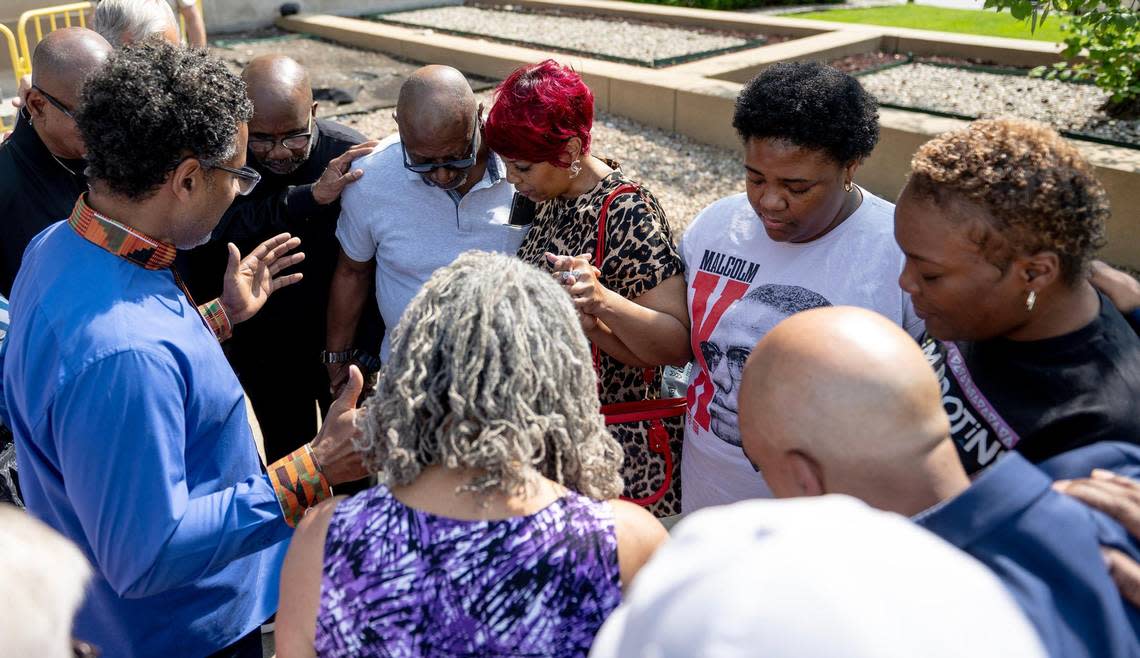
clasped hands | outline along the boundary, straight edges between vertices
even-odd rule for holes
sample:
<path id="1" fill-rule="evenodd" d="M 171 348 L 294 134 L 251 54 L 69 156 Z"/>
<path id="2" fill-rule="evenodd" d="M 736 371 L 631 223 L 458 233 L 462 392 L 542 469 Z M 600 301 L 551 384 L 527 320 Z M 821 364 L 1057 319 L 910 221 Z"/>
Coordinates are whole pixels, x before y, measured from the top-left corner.
<path id="1" fill-rule="evenodd" d="M 554 278 L 569 294 L 576 310 L 583 330 L 589 332 L 597 327 L 599 315 L 604 314 L 610 294 L 614 294 L 603 286 L 599 279 L 601 271 L 592 264 L 592 254 L 581 254 L 576 256 L 558 255 L 548 252 L 544 255 L 554 271 Z"/>

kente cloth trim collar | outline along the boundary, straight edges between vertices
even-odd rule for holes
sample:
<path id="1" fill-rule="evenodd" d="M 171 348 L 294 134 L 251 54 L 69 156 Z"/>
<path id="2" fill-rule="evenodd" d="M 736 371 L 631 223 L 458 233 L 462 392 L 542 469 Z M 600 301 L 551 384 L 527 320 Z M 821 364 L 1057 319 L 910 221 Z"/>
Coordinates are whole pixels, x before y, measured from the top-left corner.
<path id="1" fill-rule="evenodd" d="M 150 270 L 169 269 L 174 263 L 177 251 L 173 244 L 159 241 L 99 213 L 88 205 L 85 192 L 78 199 L 68 222 L 72 229 L 87 240 L 118 256 Z"/>

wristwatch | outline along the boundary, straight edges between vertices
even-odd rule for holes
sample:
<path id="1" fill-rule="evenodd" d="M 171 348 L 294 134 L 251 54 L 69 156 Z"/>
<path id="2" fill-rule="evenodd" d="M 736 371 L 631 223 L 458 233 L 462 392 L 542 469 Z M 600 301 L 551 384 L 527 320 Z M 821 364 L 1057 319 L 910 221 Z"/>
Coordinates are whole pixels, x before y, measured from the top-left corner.
<path id="1" fill-rule="evenodd" d="M 356 350 L 349 349 L 349 350 L 335 352 L 323 351 L 321 353 L 321 362 L 324 364 L 330 364 L 345 363 L 351 360 Z"/>

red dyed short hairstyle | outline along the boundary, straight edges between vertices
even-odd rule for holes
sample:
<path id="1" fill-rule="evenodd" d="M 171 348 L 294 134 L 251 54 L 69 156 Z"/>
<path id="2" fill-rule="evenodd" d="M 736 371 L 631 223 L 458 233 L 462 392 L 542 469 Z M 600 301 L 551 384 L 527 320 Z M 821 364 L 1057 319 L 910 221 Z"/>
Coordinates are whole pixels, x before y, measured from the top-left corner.
<path id="1" fill-rule="evenodd" d="M 547 162 L 563 168 L 570 164 L 558 158 L 570 138 L 578 137 L 582 144 L 582 154 L 586 155 L 589 150 L 595 98 L 579 75 L 570 68 L 549 59 L 538 64 L 521 67 L 513 72 L 496 89 L 495 100 L 485 124 L 485 139 L 490 148 L 504 158 L 529 162 Z"/>

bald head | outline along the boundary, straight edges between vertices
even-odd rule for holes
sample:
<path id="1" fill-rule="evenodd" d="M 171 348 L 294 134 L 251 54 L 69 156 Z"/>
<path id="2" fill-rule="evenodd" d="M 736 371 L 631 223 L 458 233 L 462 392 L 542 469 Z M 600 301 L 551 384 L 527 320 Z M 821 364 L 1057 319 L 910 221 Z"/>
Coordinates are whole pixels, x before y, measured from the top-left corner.
<path id="1" fill-rule="evenodd" d="M 249 135 L 249 148 L 256 165 L 279 175 L 285 175 L 297 170 L 308 158 L 317 139 L 315 122 L 316 110 L 308 72 L 296 61 L 284 55 L 266 55 L 252 59 L 242 72 L 247 94 L 254 106 L 254 115 L 248 125 Z M 286 148 L 281 141 L 309 133 L 309 139 L 296 148 Z"/>
<path id="2" fill-rule="evenodd" d="M 433 135 L 445 135 L 453 138 L 458 126 L 463 134 L 469 132 L 471 122 L 477 108 L 477 102 L 469 83 L 461 72 L 451 67 L 439 65 L 429 65 L 421 68 L 412 73 L 401 87 L 397 104 L 397 116 L 399 120 L 401 135 L 410 136 L 413 141 L 423 141 Z"/>
<path id="3" fill-rule="evenodd" d="M 849 307 L 829 307 L 796 314 L 781 322 L 755 347 L 744 368 L 739 406 L 743 446 L 748 457 L 763 469 L 765 478 L 778 497 L 845 492 L 878 507 L 911 515 L 931 504 L 929 488 L 914 482 L 935 480 L 938 491 L 964 483 L 965 475 L 949 437 L 949 423 L 942 405 L 939 385 L 918 344 L 898 326 L 870 311 Z"/>
<path id="4" fill-rule="evenodd" d="M 46 35 L 37 45 L 32 56 L 32 89 L 28 92 L 25 104 L 35 131 L 48 150 L 57 157 L 68 159 L 80 159 L 86 151 L 74 117 L 79 108 L 82 89 L 87 78 L 103 66 L 111 52 L 111 46 L 98 34 L 88 29 L 75 27 L 56 30 Z"/>
<path id="5" fill-rule="evenodd" d="M 242 77 L 247 87 L 247 93 L 255 106 L 255 115 L 279 113 L 289 108 L 300 109 L 306 114 L 313 102 L 311 83 L 308 73 L 298 62 L 284 55 L 264 55 L 251 60 L 242 73 Z"/>
<path id="6" fill-rule="evenodd" d="M 64 98 L 69 95 L 77 99 L 84 79 L 106 61 L 112 49 L 109 43 L 97 33 L 86 28 L 74 27 L 49 32 L 37 45 L 32 55 L 32 83 L 45 88 L 51 87 L 53 95 Z"/>

